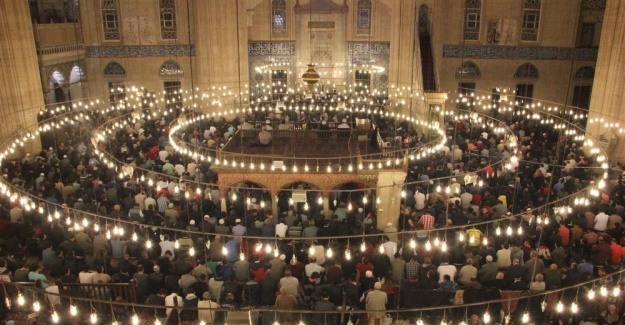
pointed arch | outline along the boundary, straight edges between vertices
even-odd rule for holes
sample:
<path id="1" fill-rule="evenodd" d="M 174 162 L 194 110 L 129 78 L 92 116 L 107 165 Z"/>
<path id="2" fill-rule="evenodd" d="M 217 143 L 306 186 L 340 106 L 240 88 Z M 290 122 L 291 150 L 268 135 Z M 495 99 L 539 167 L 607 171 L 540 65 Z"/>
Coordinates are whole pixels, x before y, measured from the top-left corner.
<path id="1" fill-rule="evenodd" d="M 517 68 L 515 72 L 514 77 L 518 79 L 538 79 L 539 77 L 539 72 L 537 68 L 531 63 L 528 62 L 521 65 Z"/>
<path id="2" fill-rule="evenodd" d="M 159 71 L 159 76 L 164 77 L 182 77 L 184 74 L 182 67 L 175 61 L 171 60 L 167 60 L 160 66 Z"/>
<path id="3" fill-rule="evenodd" d="M 595 74 L 595 70 L 593 67 L 589 66 L 583 66 L 576 71 L 575 76 L 576 79 L 593 79 Z"/>
<path id="4" fill-rule="evenodd" d="M 110 61 L 105 67 L 103 71 L 104 76 L 124 77 L 126 74 L 125 68 L 122 65 L 115 61 Z"/>
<path id="5" fill-rule="evenodd" d="M 277 35 L 281 35 L 286 34 L 287 29 L 286 8 L 286 0 L 271 0 L 272 30 L 272 34 Z"/>
<path id="6" fill-rule="evenodd" d="M 481 72 L 479 68 L 475 63 L 471 61 L 467 61 L 462 64 L 462 66 L 458 67 L 455 75 L 456 79 L 480 79 L 481 77 Z"/>

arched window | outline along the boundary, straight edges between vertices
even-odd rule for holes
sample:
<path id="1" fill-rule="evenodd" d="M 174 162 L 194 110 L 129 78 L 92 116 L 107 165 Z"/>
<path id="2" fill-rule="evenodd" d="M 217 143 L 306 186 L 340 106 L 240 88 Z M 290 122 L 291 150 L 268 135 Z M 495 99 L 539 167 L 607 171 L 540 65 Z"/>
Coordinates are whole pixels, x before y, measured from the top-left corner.
<path id="1" fill-rule="evenodd" d="M 522 27 L 521 37 L 521 41 L 537 41 L 538 37 L 539 27 L 541 11 L 541 0 L 524 0 L 523 22 Z"/>
<path id="2" fill-rule="evenodd" d="M 576 71 L 575 76 L 576 79 L 593 79 L 595 74 L 595 70 L 593 67 L 589 66 L 584 66 L 582 67 Z"/>
<path id="3" fill-rule="evenodd" d="M 176 39 L 177 37 L 176 17 L 175 6 L 175 0 L 159 0 L 160 10 L 161 39 Z"/>
<path id="4" fill-rule="evenodd" d="M 105 76 L 120 77 L 124 77 L 126 74 L 126 72 L 122 65 L 114 61 L 112 61 L 105 66 L 103 73 Z"/>
<path id="5" fill-rule="evenodd" d="M 371 22 L 372 4 L 372 0 L 359 0 L 357 4 L 357 34 L 363 34 L 367 35 L 371 33 Z"/>
<path id="6" fill-rule="evenodd" d="M 101 4 L 102 16 L 103 29 L 104 35 L 104 40 L 120 40 L 120 33 L 118 11 L 116 0 L 102 0 Z"/>
<path id="7" fill-rule="evenodd" d="M 180 77 L 184 75 L 183 71 L 181 67 L 177 62 L 170 60 L 164 62 L 161 66 L 159 70 L 159 75 L 162 77 Z"/>
<path id="8" fill-rule="evenodd" d="M 470 61 L 467 61 L 460 67 L 456 70 L 456 76 L 455 74 L 456 79 L 480 79 L 481 77 L 481 73 L 479 67 L 474 63 Z"/>
<path id="9" fill-rule="evenodd" d="M 539 72 L 537 68 L 532 64 L 528 62 L 518 67 L 514 75 L 515 78 L 520 79 L 538 79 L 539 77 Z"/>
<path id="10" fill-rule="evenodd" d="M 466 0 L 465 18 L 464 35 L 464 40 L 479 40 L 480 32 L 481 10 L 482 4 L 482 0 Z"/>
<path id="11" fill-rule="evenodd" d="M 272 34 L 281 35 L 286 34 L 287 29 L 286 28 L 286 0 L 271 0 L 272 24 Z"/>

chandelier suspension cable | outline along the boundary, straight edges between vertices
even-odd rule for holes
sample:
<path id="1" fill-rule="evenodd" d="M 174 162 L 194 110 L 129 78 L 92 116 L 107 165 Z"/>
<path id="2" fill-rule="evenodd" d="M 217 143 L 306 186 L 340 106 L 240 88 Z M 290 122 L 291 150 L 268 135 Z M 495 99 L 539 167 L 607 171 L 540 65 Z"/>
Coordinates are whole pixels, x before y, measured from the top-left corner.
<path id="1" fill-rule="evenodd" d="M 186 0 L 187 18 L 187 29 L 188 47 L 189 45 L 188 52 L 188 56 L 190 69 L 190 73 L 192 101 L 191 101 L 194 111 L 195 109 L 195 96 L 194 73 L 192 55 L 192 46 L 193 46 L 191 42 L 191 24 L 189 0 Z"/>

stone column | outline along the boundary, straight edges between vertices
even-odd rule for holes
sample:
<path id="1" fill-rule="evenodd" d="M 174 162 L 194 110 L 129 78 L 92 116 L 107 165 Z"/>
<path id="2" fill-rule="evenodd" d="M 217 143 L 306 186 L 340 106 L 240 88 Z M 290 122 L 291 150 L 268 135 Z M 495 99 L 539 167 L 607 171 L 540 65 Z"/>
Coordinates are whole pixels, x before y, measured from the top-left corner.
<path id="1" fill-rule="evenodd" d="M 203 89 L 213 86 L 226 86 L 235 93 L 239 86 L 239 79 L 241 88 L 249 83 L 248 58 L 247 0 L 231 0 L 227 1 L 215 0 L 195 1 L 196 40 L 197 86 Z"/>
<path id="2" fill-rule="evenodd" d="M 623 103 L 625 99 L 625 46 L 625 2 L 621 0 L 608 0 L 606 5 L 593 87 L 590 107 L 589 120 L 595 118 L 604 118 L 604 123 L 597 122 L 588 124 L 587 131 L 597 139 L 602 138 L 606 140 L 604 149 L 608 149 L 612 161 L 625 161 L 625 137 L 618 133 L 618 127 L 607 127 L 606 123 L 614 123 L 620 121 L 620 128 L 625 127 L 625 118 L 623 118 Z M 612 145 L 608 146 L 610 140 L 613 140 Z"/>
<path id="3" fill-rule="evenodd" d="M 376 197 L 379 197 L 381 201 L 380 204 L 376 204 L 377 224 L 378 228 L 384 228 L 387 223 L 391 222 L 396 225 L 400 210 L 401 204 L 401 193 L 406 176 L 406 172 L 396 172 L 390 171 L 388 172 L 380 172 L 378 175 L 378 180 Z"/>
<path id="4" fill-rule="evenodd" d="M 0 0 L 0 52 L 0 77 L 4 82 L 0 90 L 0 113 L 3 118 L 3 125 L 0 131 L 0 138 L 6 139 L 18 130 L 31 126 L 37 122 L 37 114 L 44 101 L 38 61 L 28 2 L 24 0 Z M 35 152 L 41 149 L 40 141 L 36 139 L 24 147 L 24 151 Z M 29 129 L 33 134 L 36 127 Z"/>

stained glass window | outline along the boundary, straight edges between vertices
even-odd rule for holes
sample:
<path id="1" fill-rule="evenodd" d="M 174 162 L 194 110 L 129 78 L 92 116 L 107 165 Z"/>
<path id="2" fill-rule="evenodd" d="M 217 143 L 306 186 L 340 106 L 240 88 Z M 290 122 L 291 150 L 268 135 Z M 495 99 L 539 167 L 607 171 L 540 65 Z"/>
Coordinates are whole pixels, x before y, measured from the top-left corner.
<path id="1" fill-rule="evenodd" d="M 161 39 L 176 39 L 177 37 L 176 19 L 175 6 L 175 0 L 160 0 L 160 13 L 161 35 Z"/>
<path id="2" fill-rule="evenodd" d="M 357 6 L 357 34 L 371 34 L 371 22 L 372 4 L 372 0 L 359 0 Z"/>
<path id="3" fill-rule="evenodd" d="M 104 40 L 120 40 L 120 33 L 118 11 L 117 4 L 115 0 L 102 0 L 101 5 L 104 36 Z"/>

